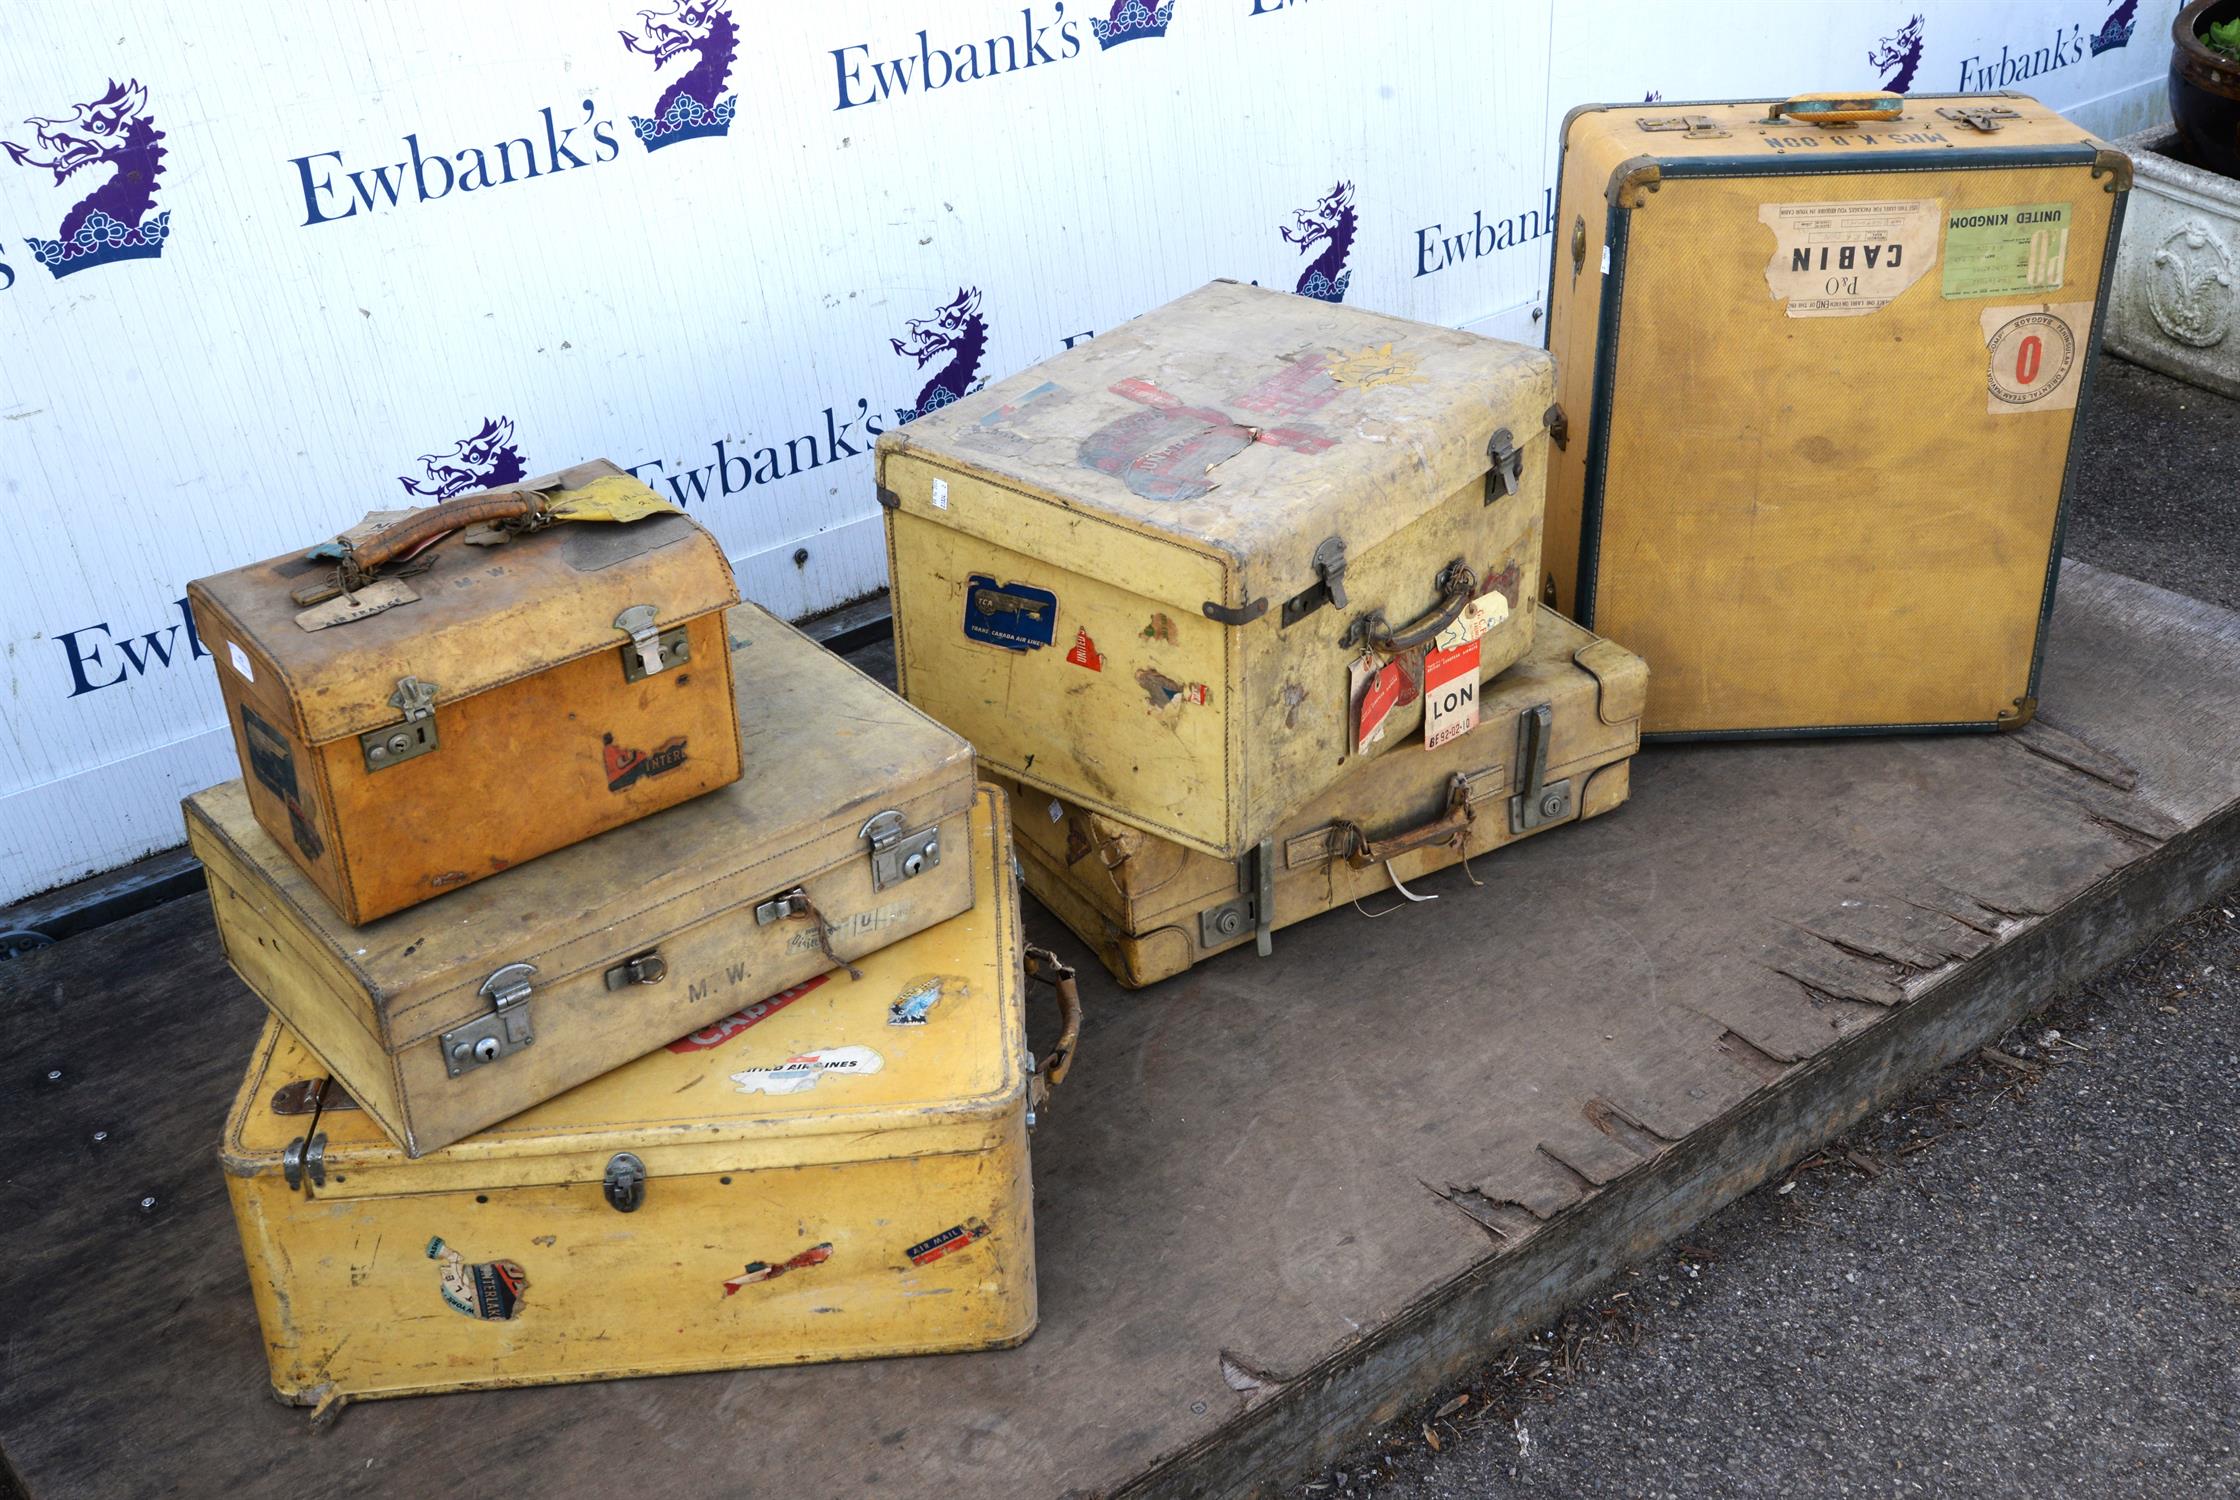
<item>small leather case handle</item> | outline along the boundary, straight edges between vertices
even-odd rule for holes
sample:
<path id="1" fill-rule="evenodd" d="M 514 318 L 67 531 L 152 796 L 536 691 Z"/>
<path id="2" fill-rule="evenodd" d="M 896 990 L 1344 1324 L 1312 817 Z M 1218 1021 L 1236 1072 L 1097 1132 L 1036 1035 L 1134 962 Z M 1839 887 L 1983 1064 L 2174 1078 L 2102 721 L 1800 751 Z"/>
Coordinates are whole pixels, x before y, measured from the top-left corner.
<path id="1" fill-rule="evenodd" d="M 514 519 L 534 513 L 542 507 L 542 498 L 531 491 L 511 490 L 466 496 L 417 511 L 351 549 L 350 559 L 359 574 L 369 574 L 438 536 L 475 523 Z"/>
<path id="2" fill-rule="evenodd" d="M 1339 851 L 1354 868 L 1366 868 L 1422 847 L 1456 843 L 1463 838 L 1474 820 L 1467 778 L 1456 772 L 1447 782 L 1447 802 L 1439 815 L 1419 826 L 1372 841 L 1356 823 L 1338 824 Z"/>
<path id="3" fill-rule="evenodd" d="M 1052 951 L 1028 944 L 1024 951 L 1027 977 L 1052 985 L 1061 1014 L 1061 1034 L 1052 1048 L 1037 1061 L 1036 1070 L 1030 1082 L 1030 1105 L 1038 1110 L 1068 1074 L 1078 1044 L 1083 1017 L 1075 970 L 1058 959 Z"/>
<path id="4" fill-rule="evenodd" d="M 1799 94 L 1770 104 L 1766 123 L 1778 122 L 1785 116 L 1818 125 L 1841 125 L 1868 122 L 1892 121 L 1900 118 L 1905 102 L 1904 96 L 1885 91 Z"/>
<path id="5" fill-rule="evenodd" d="M 1359 644 L 1386 655 L 1395 655 L 1430 641 L 1454 623 L 1477 593 L 1476 575 L 1458 558 L 1442 569 L 1436 581 L 1443 602 L 1428 619 L 1401 633 L 1392 632 L 1379 609 L 1356 619 L 1341 639 L 1342 648 Z"/>

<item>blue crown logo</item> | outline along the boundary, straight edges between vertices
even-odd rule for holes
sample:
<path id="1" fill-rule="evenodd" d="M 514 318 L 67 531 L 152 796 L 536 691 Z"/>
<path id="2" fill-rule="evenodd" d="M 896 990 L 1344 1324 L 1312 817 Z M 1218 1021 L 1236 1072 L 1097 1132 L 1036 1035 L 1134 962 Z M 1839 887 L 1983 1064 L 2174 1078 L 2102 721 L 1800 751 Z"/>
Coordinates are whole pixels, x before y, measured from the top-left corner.
<path id="1" fill-rule="evenodd" d="M 649 153 L 683 141 L 727 134 L 736 112 L 737 95 L 728 96 L 709 108 L 689 94 L 680 94 L 658 121 L 631 115 L 632 128 Z"/>
<path id="2" fill-rule="evenodd" d="M 114 261 L 159 257 L 168 236 L 168 209 L 150 215 L 136 225 L 127 225 L 95 209 L 68 241 L 26 237 L 33 256 L 57 278 Z"/>
<path id="3" fill-rule="evenodd" d="M 1140 0 L 1117 0 L 1108 19 L 1090 18 L 1090 27 L 1102 50 L 1140 39 L 1164 36 L 1172 19 L 1174 0 L 1165 0 L 1154 9 Z"/>
<path id="4" fill-rule="evenodd" d="M 2094 56 L 2127 46 L 2135 28 L 2137 0 L 2124 0 L 2107 19 L 2090 41 L 2090 53 Z"/>

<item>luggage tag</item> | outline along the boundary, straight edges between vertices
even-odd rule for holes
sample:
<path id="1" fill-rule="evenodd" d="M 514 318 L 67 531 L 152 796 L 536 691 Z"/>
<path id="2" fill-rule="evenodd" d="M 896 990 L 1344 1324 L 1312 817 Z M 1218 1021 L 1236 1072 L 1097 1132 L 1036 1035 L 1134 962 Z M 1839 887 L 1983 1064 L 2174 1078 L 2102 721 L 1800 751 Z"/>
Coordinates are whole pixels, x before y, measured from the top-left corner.
<path id="1" fill-rule="evenodd" d="M 1435 749 L 1473 730 L 1480 721 L 1479 681 L 1483 634 L 1508 616 L 1507 601 L 1499 593 L 1490 593 L 1470 600 L 1455 621 L 1437 636 L 1425 659 L 1423 695 L 1425 700 L 1424 727 L 1426 749 Z"/>
<path id="2" fill-rule="evenodd" d="M 549 515 L 554 521 L 630 523 L 656 515 L 682 513 L 679 507 L 659 499 L 641 483 L 626 476 L 605 476 L 566 493 L 550 506 Z"/>
<path id="3" fill-rule="evenodd" d="M 1401 661 L 1384 659 L 1372 652 L 1352 661 L 1349 668 L 1349 698 L 1354 710 L 1354 754 L 1366 754 L 1371 746 L 1384 736 L 1387 720 L 1399 702 L 1408 680 Z"/>

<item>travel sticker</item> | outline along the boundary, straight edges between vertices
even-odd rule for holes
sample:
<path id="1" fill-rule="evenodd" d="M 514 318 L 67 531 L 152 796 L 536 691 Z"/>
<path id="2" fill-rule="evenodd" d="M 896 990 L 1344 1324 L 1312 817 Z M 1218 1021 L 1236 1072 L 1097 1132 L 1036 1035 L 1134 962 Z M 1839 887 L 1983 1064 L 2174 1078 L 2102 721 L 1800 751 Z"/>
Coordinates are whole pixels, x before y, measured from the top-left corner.
<path id="1" fill-rule="evenodd" d="M 1380 346 L 1368 346 L 1333 356 L 1326 367 L 1331 380 L 1339 386 L 1367 389 L 1394 384 L 1421 384 L 1426 378 L 1417 373 L 1421 357 L 1405 349 L 1396 353 L 1392 343 L 1388 342 Z"/>
<path id="2" fill-rule="evenodd" d="M 1101 672 L 1104 660 L 1085 628 L 1078 628 L 1074 645 L 1064 658 L 1068 663 Z"/>
<path id="3" fill-rule="evenodd" d="M 966 982 L 961 977 L 944 975 L 921 975 L 908 981 L 889 1008 L 888 1024 L 896 1026 L 916 1026 L 925 1024 L 933 1007 L 952 992 L 960 996 L 967 992 Z"/>
<path id="4" fill-rule="evenodd" d="M 1761 204 L 1757 218 L 1774 234 L 1775 244 L 1764 273 L 1771 295 L 1785 301 L 1785 314 L 1791 318 L 1855 316 L 1875 313 L 1915 283 L 1936 261 L 1940 199 Z"/>
<path id="5" fill-rule="evenodd" d="M 808 1051 L 790 1056 L 774 1067 L 748 1069 L 730 1075 L 742 1094 L 790 1095 L 810 1090 L 825 1074 L 864 1075 L 882 1072 L 885 1060 L 878 1052 L 863 1046 L 853 1045 Z"/>
<path id="6" fill-rule="evenodd" d="M 680 1054 L 713 1049 L 826 983 L 830 975 L 821 974 L 748 1006 L 666 1045 L 666 1051 Z"/>
<path id="7" fill-rule="evenodd" d="M 1945 217 L 1942 296 L 1953 299 L 2050 292 L 2064 285 L 2066 250 L 2074 216 L 2071 203 L 2040 203 L 1977 209 L 1955 209 Z"/>
<path id="8" fill-rule="evenodd" d="M 462 1314 L 482 1320 L 502 1321 L 516 1318 L 529 1282 L 520 1264 L 506 1259 L 470 1264 L 440 1237 L 431 1238 L 425 1250 L 428 1258 L 439 1261 L 439 1290 L 444 1302 Z"/>
<path id="9" fill-rule="evenodd" d="M 914 1266 L 927 1266 L 944 1257 L 961 1251 L 990 1234 L 989 1227 L 980 1218 L 971 1218 L 909 1248 L 905 1253 Z"/>
<path id="10" fill-rule="evenodd" d="M 1979 317 L 1987 350 L 1987 411 L 1993 415 L 2040 411 L 2066 411 L 2075 409 L 2081 384 L 2079 374 L 2092 321 L 2092 302 L 1983 308 Z"/>
<path id="11" fill-rule="evenodd" d="M 1022 652 L 1052 645 L 1058 603 L 1054 592 L 1018 583 L 999 584 L 991 575 L 971 574 L 967 583 L 962 633 L 970 640 Z"/>
<path id="12" fill-rule="evenodd" d="M 288 811 L 292 838 L 305 857 L 315 861 L 323 857 L 324 847 L 295 772 L 292 743 L 243 703 L 241 713 L 252 773 L 258 782 L 279 797 Z"/>
<path id="13" fill-rule="evenodd" d="M 744 1287 L 772 1280 L 789 1272 L 819 1265 L 831 1258 L 833 1248 L 830 1242 L 824 1242 L 805 1250 L 782 1262 L 774 1263 L 758 1260 L 748 1262 L 742 1272 L 724 1282 L 724 1296 L 728 1298 Z"/>
<path id="14" fill-rule="evenodd" d="M 664 774 L 683 765 L 687 759 L 687 739 L 681 736 L 673 737 L 659 745 L 650 752 L 617 744 L 612 733 L 602 734 L 602 748 L 607 783 L 611 792 L 619 793 L 642 780 Z"/>

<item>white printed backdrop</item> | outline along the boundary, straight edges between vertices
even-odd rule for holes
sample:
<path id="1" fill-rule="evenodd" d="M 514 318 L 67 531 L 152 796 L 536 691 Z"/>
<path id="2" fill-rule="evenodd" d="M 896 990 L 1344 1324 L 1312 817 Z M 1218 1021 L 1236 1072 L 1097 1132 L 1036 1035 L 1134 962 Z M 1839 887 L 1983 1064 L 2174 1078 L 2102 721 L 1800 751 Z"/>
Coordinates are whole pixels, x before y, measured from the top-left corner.
<path id="1" fill-rule="evenodd" d="M 2174 0 L 828 0 L 592 0 L 386 4 L 17 0 L 0 20 L 0 612 L 7 684 L 0 754 L 0 903 L 179 842 L 178 797 L 235 773 L 212 672 L 180 605 L 186 579 L 323 539 L 360 515 L 608 455 L 692 509 L 727 546 L 750 597 L 794 617 L 884 585 L 868 440 L 919 406 L 1012 372 L 1219 275 L 1316 290 L 1362 306 L 1537 342 L 1560 116 L 1577 101 L 1723 98 L 1876 84 L 1925 92 L 2021 87 L 2110 136 L 2159 117 Z"/>

